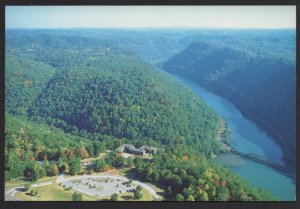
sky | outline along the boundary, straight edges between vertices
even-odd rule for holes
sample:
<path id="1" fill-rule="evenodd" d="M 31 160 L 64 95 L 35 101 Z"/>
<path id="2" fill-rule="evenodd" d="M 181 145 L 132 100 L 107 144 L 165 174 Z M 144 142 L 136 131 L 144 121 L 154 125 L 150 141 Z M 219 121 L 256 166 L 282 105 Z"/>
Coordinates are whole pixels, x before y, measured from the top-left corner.
<path id="1" fill-rule="evenodd" d="M 121 27 L 125 28 L 148 27 L 196 27 L 249 28 L 296 28 L 296 6 L 5 6 L 5 27 L 8 28 L 117 28 Z"/>

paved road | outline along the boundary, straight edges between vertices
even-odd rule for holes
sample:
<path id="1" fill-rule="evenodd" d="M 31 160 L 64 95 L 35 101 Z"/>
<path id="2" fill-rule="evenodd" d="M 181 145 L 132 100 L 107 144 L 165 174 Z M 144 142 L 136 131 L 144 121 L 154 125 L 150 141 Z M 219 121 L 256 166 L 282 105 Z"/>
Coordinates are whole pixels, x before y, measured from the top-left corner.
<path id="1" fill-rule="evenodd" d="M 22 201 L 22 200 L 15 197 L 16 193 L 21 191 L 24 187 L 25 186 L 18 186 L 20 187 L 15 187 L 9 190 L 5 191 L 5 196 L 8 201 Z M 30 187 L 34 188 L 42 186 L 50 185 L 54 183 L 53 181 L 49 181 L 49 182 L 38 183 L 32 184 L 32 186 Z"/>
<path id="2" fill-rule="evenodd" d="M 54 183 L 60 183 L 62 182 L 74 180 L 88 178 L 92 177 L 95 178 L 110 178 L 123 180 L 127 181 L 131 180 L 127 178 L 122 176 L 118 176 L 106 174 L 92 175 L 88 175 L 76 176 L 72 177 L 64 178 L 64 174 L 60 174 L 56 179 L 54 182 L 53 180 L 48 182 L 38 183 L 32 184 L 32 188 L 43 186 L 50 185 Z M 5 192 L 6 199 L 10 201 L 22 201 L 22 200 L 15 198 L 15 194 L 20 191 L 19 190 L 24 188 L 24 186 L 19 186 L 6 191 Z M 133 183 L 141 186 L 148 191 L 158 200 L 160 199 L 160 196 L 156 194 L 155 190 L 151 187 L 146 184 L 139 181 L 133 180 L 132 181 Z"/>
<path id="3" fill-rule="evenodd" d="M 58 174 L 60 175 L 56 178 L 55 182 L 56 180 L 56 184 L 57 183 L 63 182 L 62 181 L 64 178 L 64 174 Z"/>
<path id="4" fill-rule="evenodd" d="M 122 176 L 118 176 L 106 174 L 101 175 L 101 174 L 97 175 L 85 175 L 72 177 L 66 178 L 63 177 L 63 175 L 58 177 L 56 180 L 57 183 L 61 183 L 62 182 L 74 180 L 87 178 L 91 177 L 96 178 L 107 178 L 118 179 L 127 181 L 131 180 L 127 178 Z M 148 191 L 158 200 L 160 199 L 160 196 L 156 194 L 155 190 L 151 187 L 146 184 L 139 181 L 133 180 L 132 181 L 133 183 L 141 186 Z M 59 181 L 58 179 L 59 177 Z"/>
<path id="5" fill-rule="evenodd" d="M 5 196 L 5 201 L 23 201 L 20 199 L 16 198 L 6 195 Z"/>

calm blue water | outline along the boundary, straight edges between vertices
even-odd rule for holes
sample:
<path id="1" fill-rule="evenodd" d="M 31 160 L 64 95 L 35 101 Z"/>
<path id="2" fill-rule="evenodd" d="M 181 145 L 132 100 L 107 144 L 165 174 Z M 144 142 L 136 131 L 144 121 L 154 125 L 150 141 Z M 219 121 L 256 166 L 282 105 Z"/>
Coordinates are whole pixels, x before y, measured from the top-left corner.
<path id="1" fill-rule="evenodd" d="M 228 125 L 232 132 L 230 142 L 231 146 L 237 150 L 244 153 L 251 153 L 260 155 L 267 159 L 277 163 L 284 164 L 282 160 L 283 153 L 279 145 L 261 129 L 256 126 L 253 122 L 243 116 L 237 108 L 228 100 L 208 91 L 197 84 L 177 75 L 173 75 L 181 84 L 190 89 L 196 94 L 217 112 L 227 121 Z M 271 168 L 248 160 L 237 157 L 232 154 L 227 154 L 217 157 L 215 161 L 228 166 L 231 170 L 239 175 L 246 180 L 252 185 L 257 188 L 263 188 L 271 193 L 276 197 L 283 201 L 292 201 L 296 199 L 296 187 L 293 180 Z"/>

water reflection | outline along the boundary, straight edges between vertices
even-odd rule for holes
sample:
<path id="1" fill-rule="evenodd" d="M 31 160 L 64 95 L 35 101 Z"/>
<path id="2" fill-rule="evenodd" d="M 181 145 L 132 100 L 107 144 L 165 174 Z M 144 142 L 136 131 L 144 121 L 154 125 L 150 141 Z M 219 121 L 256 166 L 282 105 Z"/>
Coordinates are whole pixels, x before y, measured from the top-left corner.
<path id="1" fill-rule="evenodd" d="M 279 164 L 284 164 L 282 160 L 283 153 L 279 145 L 269 136 L 251 121 L 243 116 L 237 108 L 228 100 L 208 91 L 204 88 L 188 80 L 176 75 L 173 75 L 181 84 L 190 89 L 216 111 L 227 121 L 228 125 L 232 132 L 230 140 L 230 145 L 237 150 L 244 153 L 251 153 L 256 154 Z M 243 159 L 232 154 L 224 154 L 215 159 L 216 162 L 227 166 L 234 172 L 236 173 L 246 180 L 256 188 L 264 188 L 280 199 L 280 200 L 291 201 L 295 200 L 296 193 L 295 182 L 293 179 L 271 168 L 246 159 Z"/>

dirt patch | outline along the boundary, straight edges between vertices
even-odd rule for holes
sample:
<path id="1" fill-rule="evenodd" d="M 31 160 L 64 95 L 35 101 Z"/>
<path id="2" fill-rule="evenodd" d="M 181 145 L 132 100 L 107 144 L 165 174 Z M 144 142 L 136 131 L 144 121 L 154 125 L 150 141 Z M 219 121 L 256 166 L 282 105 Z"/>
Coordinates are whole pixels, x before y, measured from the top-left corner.
<path id="1" fill-rule="evenodd" d="M 116 175 L 120 175 L 120 170 L 118 169 L 114 169 L 110 170 L 102 173 L 105 174 L 109 174 Z"/>

